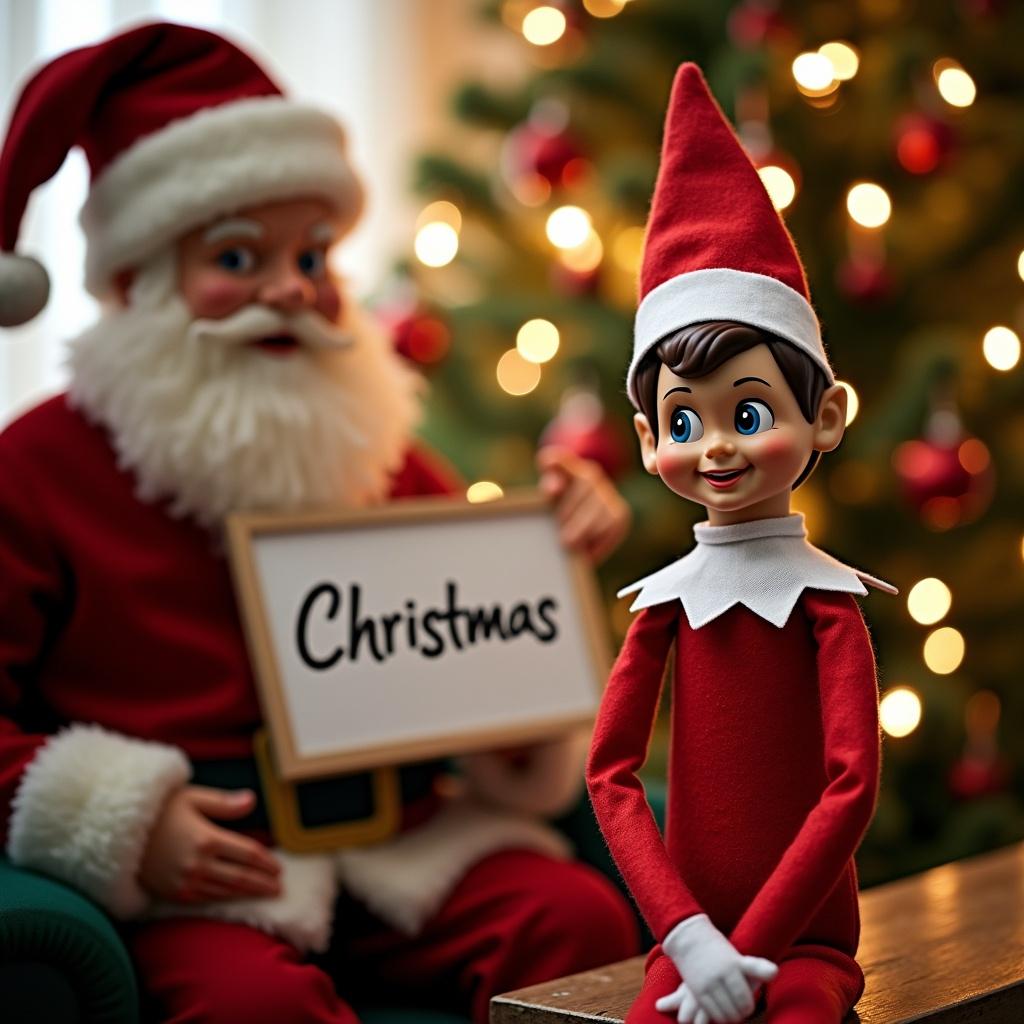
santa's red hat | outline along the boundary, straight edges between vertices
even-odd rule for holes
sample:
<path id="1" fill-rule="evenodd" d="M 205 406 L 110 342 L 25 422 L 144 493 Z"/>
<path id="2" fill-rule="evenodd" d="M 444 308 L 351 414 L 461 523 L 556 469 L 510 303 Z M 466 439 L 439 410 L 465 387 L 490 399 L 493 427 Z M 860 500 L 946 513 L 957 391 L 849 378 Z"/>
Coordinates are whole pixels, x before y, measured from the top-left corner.
<path id="1" fill-rule="evenodd" d="M 327 199 L 347 222 L 355 222 L 362 205 L 362 189 L 349 161 L 344 133 L 335 119 L 323 111 L 290 100 L 248 55 L 215 33 L 164 23 L 143 25 L 98 44 L 66 53 L 41 69 L 25 87 L 15 107 L 0 159 L 0 325 L 10 326 L 30 320 L 46 303 L 49 279 L 37 261 L 14 254 L 24 210 L 33 189 L 56 174 L 72 146 L 81 146 L 90 162 L 91 187 L 80 217 L 87 241 L 86 287 L 99 298 L 108 295 L 117 272 L 141 264 L 182 234 L 218 216 L 258 203 L 307 196 Z"/>
<path id="2" fill-rule="evenodd" d="M 634 406 L 640 408 L 635 388 L 635 374 L 641 358 L 665 336 L 694 323 L 728 319 L 766 330 L 792 343 L 823 369 L 830 383 L 835 380 L 823 346 L 818 320 L 811 304 L 803 268 L 793 243 L 758 174 L 712 96 L 697 65 L 688 62 L 679 68 L 674 82 L 664 134 L 660 168 L 647 228 L 640 282 L 640 301 L 635 320 L 633 359 L 628 372 L 627 389 Z"/>

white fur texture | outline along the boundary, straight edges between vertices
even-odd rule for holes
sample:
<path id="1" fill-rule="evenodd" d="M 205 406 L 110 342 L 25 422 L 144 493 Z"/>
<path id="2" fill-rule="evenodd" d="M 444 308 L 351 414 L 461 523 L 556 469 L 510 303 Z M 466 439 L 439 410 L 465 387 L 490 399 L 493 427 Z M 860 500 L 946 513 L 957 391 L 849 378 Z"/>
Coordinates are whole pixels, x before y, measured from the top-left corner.
<path id="1" fill-rule="evenodd" d="M 274 898 L 228 900 L 185 906 L 168 903 L 155 903 L 146 914 L 146 918 L 200 917 L 244 924 L 284 939 L 301 952 L 324 952 L 328 946 L 332 929 L 335 902 L 338 888 L 331 857 L 327 854 L 300 855 L 274 850 L 274 854 L 282 865 L 282 895 Z"/>
<path id="2" fill-rule="evenodd" d="M 169 500 L 172 515 L 192 517 L 211 528 L 236 511 L 290 511 L 319 507 L 358 507 L 384 499 L 407 448 L 418 415 L 421 381 L 392 350 L 388 340 L 354 304 L 346 303 L 346 319 L 337 329 L 323 320 L 318 333 L 334 330 L 343 348 L 324 347 L 325 337 L 285 357 L 273 356 L 232 339 L 207 336 L 177 293 L 173 252 L 167 252 L 139 272 L 127 307 L 108 310 L 97 324 L 70 343 L 71 402 L 108 429 L 121 467 L 135 474 L 141 501 Z"/>
<path id="3" fill-rule="evenodd" d="M 463 756 L 458 763 L 470 793 L 487 803 L 512 812 L 551 818 L 566 812 L 578 801 L 583 789 L 584 763 L 589 743 L 589 732 L 582 731 L 528 748 L 522 759 L 508 757 L 500 752 L 488 751 Z"/>
<path id="4" fill-rule="evenodd" d="M 135 879 L 148 832 L 169 793 L 187 782 L 191 769 L 183 754 L 171 746 L 121 736 L 91 725 L 75 725 L 49 739 L 26 768 L 13 801 L 7 852 L 13 862 L 55 876 L 86 893 L 118 918 L 138 916 L 149 900 Z"/>
<path id="5" fill-rule="evenodd" d="M 86 287 L 99 298 L 109 295 L 114 274 L 125 267 L 136 267 L 184 233 L 217 217 L 259 203 L 307 196 L 322 197 L 334 205 L 349 227 L 357 220 L 363 204 L 363 190 L 348 159 L 346 138 L 340 124 L 326 112 L 279 97 L 258 97 L 202 110 L 134 143 L 98 176 L 79 217 L 87 239 Z"/>
<path id="6" fill-rule="evenodd" d="M 0 253 L 0 327 L 14 327 L 29 321 L 45 307 L 49 295 L 50 283 L 46 269 L 35 258 L 9 253 Z"/>
<path id="7" fill-rule="evenodd" d="M 572 852 L 564 837 L 538 821 L 487 808 L 470 799 L 456 799 L 423 826 L 386 843 L 340 851 L 335 861 L 340 881 L 350 893 L 388 924 L 408 935 L 415 935 L 442 905 L 466 872 L 486 856 L 508 848 L 533 850 L 566 860 Z"/>

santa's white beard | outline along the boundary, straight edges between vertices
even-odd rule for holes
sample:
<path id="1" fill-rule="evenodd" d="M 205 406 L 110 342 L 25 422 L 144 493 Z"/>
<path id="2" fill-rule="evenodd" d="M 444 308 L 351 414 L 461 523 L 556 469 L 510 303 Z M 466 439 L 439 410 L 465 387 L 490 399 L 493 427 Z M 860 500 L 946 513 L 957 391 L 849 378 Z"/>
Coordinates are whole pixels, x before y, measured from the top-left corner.
<path id="1" fill-rule="evenodd" d="M 321 320 L 308 345 L 280 357 L 238 342 L 239 338 L 213 338 L 194 320 L 176 290 L 173 262 L 166 258 L 142 272 L 133 287 L 130 306 L 110 311 L 71 343 L 71 403 L 108 429 L 121 467 L 134 473 L 142 501 L 168 500 L 172 515 L 191 516 L 210 527 L 235 511 L 293 511 L 310 508 L 353 508 L 382 500 L 407 448 L 419 409 L 420 378 L 405 366 L 367 316 L 350 303 L 341 331 L 332 338 L 331 327 Z M 327 346 L 344 341 L 351 343 L 344 350 Z"/>

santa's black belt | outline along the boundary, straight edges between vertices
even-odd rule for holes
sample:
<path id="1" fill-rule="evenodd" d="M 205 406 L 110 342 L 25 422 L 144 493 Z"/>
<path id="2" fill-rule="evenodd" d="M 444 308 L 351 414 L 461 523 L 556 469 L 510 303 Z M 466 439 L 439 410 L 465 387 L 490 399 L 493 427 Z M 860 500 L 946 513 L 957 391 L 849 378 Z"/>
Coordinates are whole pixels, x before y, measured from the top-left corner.
<path id="1" fill-rule="evenodd" d="M 423 762 L 377 772 L 360 772 L 285 784 L 268 779 L 256 756 L 234 758 L 193 760 L 191 783 L 225 790 L 251 789 L 256 795 L 255 807 L 244 818 L 218 821 L 220 826 L 243 832 L 269 832 L 278 844 L 299 853 L 383 840 L 401 829 L 404 812 L 415 808 L 434 797 L 435 782 L 446 766 L 443 761 Z"/>

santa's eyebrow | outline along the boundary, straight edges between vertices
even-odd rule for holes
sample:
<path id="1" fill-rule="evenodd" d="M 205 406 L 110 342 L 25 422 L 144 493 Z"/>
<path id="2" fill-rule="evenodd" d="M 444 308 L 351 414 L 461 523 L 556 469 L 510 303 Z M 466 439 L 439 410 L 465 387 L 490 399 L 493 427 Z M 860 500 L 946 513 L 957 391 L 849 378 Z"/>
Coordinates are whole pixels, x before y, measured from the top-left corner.
<path id="1" fill-rule="evenodd" d="M 663 400 L 667 398 L 671 394 L 675 392 L 684 392 L 692 395 L 692 390 L 688 387 L 682 386 L 678 386 L 667 390 L 663 396 Z"/>
<path id="2" fill-rule="evenodd" d="M 264 227 L 259 222 L 245 218 L 229 218 L 212 225 L 203 235 L 203 241 L 207 244 L 213 244 L 226 238 L 248 237 L 259 238 L 264 234 Z"/>
<path id="3" fill-rule="evenodd" d="M 325 221 L 317 224 L 310 228 L 308 232 L 308 238 L 315 243 L 329 245 L 335 241 L 337 234 L 335 227 L 330 221 Z"/>
<path id="4" fill-rule="evenodd" d="M 734 382 L 733 387 L 737 387 L 748 382 L 758 382 L 770 388 L 772 387 L 767 381 L 755 376 L 748 376 L 739 379 Z"/>

